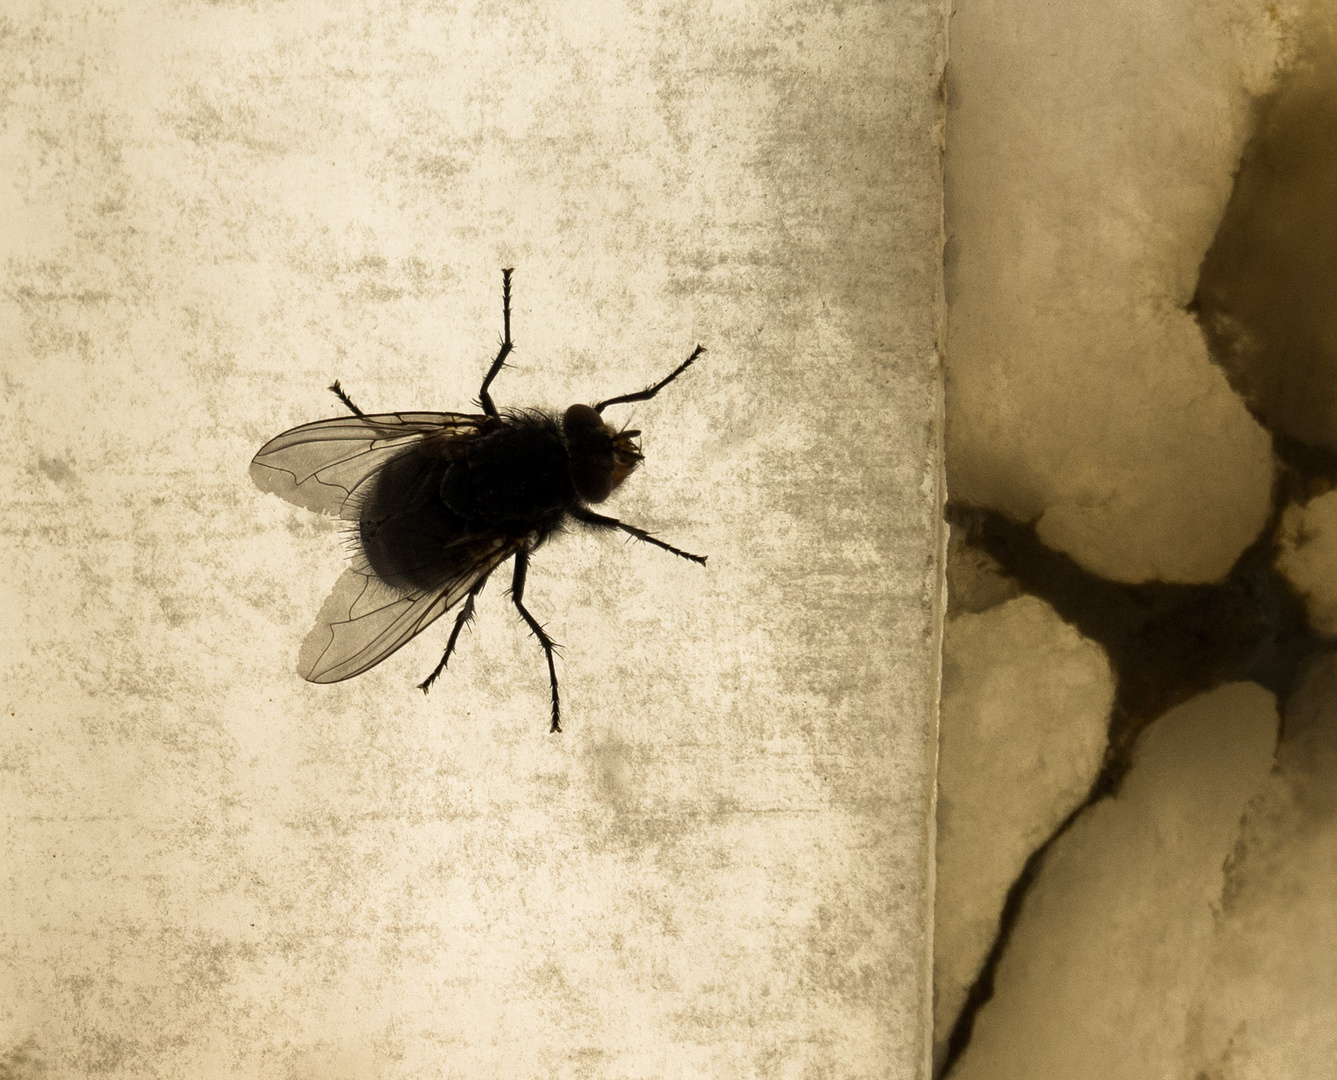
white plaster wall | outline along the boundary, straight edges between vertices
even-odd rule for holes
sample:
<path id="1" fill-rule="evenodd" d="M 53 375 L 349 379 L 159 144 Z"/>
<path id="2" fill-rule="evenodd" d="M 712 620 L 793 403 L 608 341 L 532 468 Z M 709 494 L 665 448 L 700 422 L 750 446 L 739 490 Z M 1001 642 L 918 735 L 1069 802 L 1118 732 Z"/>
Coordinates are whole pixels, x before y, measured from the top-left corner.
<path id="1" fill-rule="evenodd" d="M 926 1056 L 938 547 L 939 83 L 945 13 L 939 5 L 378 3 L 19 3 L 0 12 L 0 370 L 3 394 L 3 860 L 0 888 L 0 1071 L 19 1076 L 389 1077 L 914 1076 Z M 253 488 L 246 466 L 262 442 L 290 426 L 341 411 L 325 388 L 336 376 L 365 409 L 467 409 L 498 340 L 501 267 L 515 269 L 514 361 L 492 390 L 500 405 L 557 406 L 633 390 L 663 375 L 700 341 L 707 357 L 658 401 L 631 410 L 648 458 L 609 509 L 711 559 L 705 569 L 605 537 L 564 536 L 534 558 L 526 601 L 560 643 L 566 733 L 548 736 L 544 660 L 494 581 L 452 668 L 427 699 L 414 688 L 439 657 L 447 627 L 436 628 L 368 675 L 334 687 L 307 686 L 294 673 L 298 647 L 342 565 L 338 527 Z"/>

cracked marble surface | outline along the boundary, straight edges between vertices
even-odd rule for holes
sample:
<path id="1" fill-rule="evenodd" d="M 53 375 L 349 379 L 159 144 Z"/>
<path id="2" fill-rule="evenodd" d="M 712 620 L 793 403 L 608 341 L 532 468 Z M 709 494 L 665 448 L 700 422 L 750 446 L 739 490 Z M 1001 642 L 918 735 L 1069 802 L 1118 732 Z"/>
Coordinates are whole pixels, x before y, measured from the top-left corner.
<path id="1" fill-rule="evenodd" d="M 1131 3 L 1092 19 L 1028 4 L 959 6 L 951 34 L 962 94 L 948 118 L 948 219 L 961 227 L 948 263 L 949 323 L 948 465 L 953 497 L 961 621 L 1007 610 L 1034 593 L 1108 656 L 1115 686 L 1105 761 L 1084 802 L 1036 846 L 1003 902 L 986 868 L 956 888 L 996 913 L 995 936 L 961 1009 L 951 1016 L 969 956 L 938 957 L 938 1068 L 949 1077 L 1169 1077 L 1209 1080 L 1322 1075 L 1331 1060 L 1337 996 L 1314 958 L 1330 954 L 1337 916 L 1330 889 L 1333 702 L 1331 491 L 1337 484 L 1330 402 L 1337 364 L 1327 326 L 1336 240 L 1329 197 L 1336 168 L 1333 22 L 1325 5 Z M 1072 799 L 1059 783 L 1006 790 L 977 762 L 963 774 L 943 752 L 939 792 L 971 792 L 988 813 L 940 820 L 941 834 L 976 831 L 973 844 L 1006 850 L 1020 831 L 989 798 L 1013 806 L 1049 803 L 1058 819 Z M 955 659 L 958 671 L 982 673 L 960 694 L 988 702 L 989 644 L 980 640 Z M 1046 760 L 1053 721 L 1014 754 Z M 970 729 L 943 701 L 943 748 Z M 1013 678 L 1028 670 L 1036 644 L 1012 652 Z M 1025 698 L 1018 690 L 999 690 L 992 711 Z M 1071 727 L 1084 730 L 1090 718 L 1072 706 Z M 1002 181 L 980 166 L 997 159 Z"/>

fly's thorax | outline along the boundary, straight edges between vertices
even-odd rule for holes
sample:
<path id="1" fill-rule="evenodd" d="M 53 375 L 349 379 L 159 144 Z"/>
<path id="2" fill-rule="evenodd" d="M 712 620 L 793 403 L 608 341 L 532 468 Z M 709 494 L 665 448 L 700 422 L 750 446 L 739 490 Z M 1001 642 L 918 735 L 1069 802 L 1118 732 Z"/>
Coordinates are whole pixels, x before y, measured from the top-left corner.
<path id="1" fill-rule="evenodd" d="M 599 413 L 590 405 L 576 404 L 567 409 L 562 420 L 563 432 L 568 452 L 571 482 L 580 498 L 588 503 L 600 503 L 607 499 L 613 490 L 634 470 L 642 459 L 642 455 L 634 440 L 640 431 L 617 431 L 603 421 Z"/>
<path id="2" fill-rule="evenodd" d="M 494 429 L 470 442 L 463 457 L 449 465 L 440 484 L 440 497 L 447 507 L 469 522 L 498 528 L 508 533 L 547 529 L 554 518 L 559 519 L 576 497 L 568 466 L 568 453 L 557 418 L 539 412 L 507 414 Z"/>

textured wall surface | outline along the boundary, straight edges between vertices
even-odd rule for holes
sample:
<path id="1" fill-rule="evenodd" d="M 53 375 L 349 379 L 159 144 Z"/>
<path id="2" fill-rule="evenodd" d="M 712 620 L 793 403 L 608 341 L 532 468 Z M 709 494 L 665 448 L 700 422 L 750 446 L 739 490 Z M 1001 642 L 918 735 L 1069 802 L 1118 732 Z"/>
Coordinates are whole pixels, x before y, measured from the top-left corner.
<path id="1" fill-rule="evenodd" d="M 0 362 L 3 375 L 3 646 L 0 1074 L 27 1077 L 910 1077 L 925 1059 L 937 556 L 941 5 L 376 3 L 20 3 L 0 14 Z M 500 405 L 557 407 L 641 388 L 704 343 L 707 357 L 654 402 L 617 411 L 644 431 L 645 466 L 608 503 L 611 511 L 711 560 L 704 569 L 645 546 L 583 534 L 562 536 L 535 556 L 525 601 L 560 643 L 566 732 L 548 735 L 543 656 L 507 601 L 505 571 L 482 593 L 478 622 L 430 698 L 414 689 L 441 654 L 444 622 L 363 678 L 326 688 L 294 674 L 299 645 L 342 566 L 339 526 L 254 489 L 246 466 L 264 439 L 341 409 L 324 388 L 337 376 L 364 409 L 468 409 L 500 335 L 500 267 L 515 266 L 514 357 L 491 391 Z"/>

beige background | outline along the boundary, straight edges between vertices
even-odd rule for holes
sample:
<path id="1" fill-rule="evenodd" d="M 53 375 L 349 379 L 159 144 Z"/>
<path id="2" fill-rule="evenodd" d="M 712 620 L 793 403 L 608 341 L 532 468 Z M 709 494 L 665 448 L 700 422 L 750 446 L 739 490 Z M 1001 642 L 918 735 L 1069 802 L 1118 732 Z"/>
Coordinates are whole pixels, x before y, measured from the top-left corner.
<path id="1" fill-rule="evenodd" d="M 3 852 L 0 898 L 0 1072 L 21 1077 L 913 1077 L 926 1059 L 938 481 L 941 5 L 713 4 L 97 4 L 6 4 L 0 23 L 0 360 L 3 370 Z M 442 625 L 366 676 L 332 688 L 306 685 L 293 673 L 298 646 L 341 567 L 337 526 L 253 489 L 245 466 L 262 441 L 293 425 L 339 412 L 324 387 L 337 376 L 365 409 L 466 407 L 497 344 L 500 267 L 515 265 L 515 362 L 493 389 L 500 405 L 561 405 L 639 388 L 704 343 L 706 360 L 635 417 L 649 460 L 610 505 L 614 512 L 712 560 L 705 570 L 607 537 L 565 536 L 535 557 L 526 601 L 561 643 L 566 733 L 547 735 L 543 657 L 506 602 L 504 575 L 483 592 L 478 623 L 430 699 L 413 689 L 440 654 Z"/>

